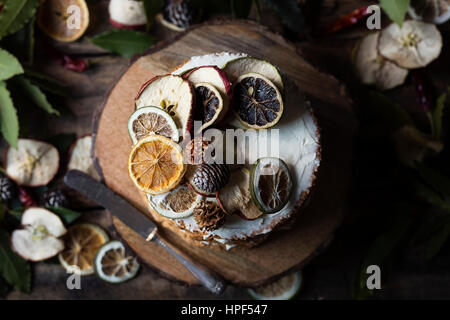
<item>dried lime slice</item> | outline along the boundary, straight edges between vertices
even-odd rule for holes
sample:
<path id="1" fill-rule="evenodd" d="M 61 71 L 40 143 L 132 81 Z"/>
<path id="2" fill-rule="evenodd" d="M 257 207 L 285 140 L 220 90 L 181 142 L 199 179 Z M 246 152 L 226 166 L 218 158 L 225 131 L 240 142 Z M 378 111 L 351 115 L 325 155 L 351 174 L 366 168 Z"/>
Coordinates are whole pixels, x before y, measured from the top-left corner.
<path id="1" fill-rule="evenodd" d="M 251 297 L 257 300 L 288 300 L 293 298 L 298 293 L 301 288 L 303 280 L 301 271 L 299 271 L 291 273 L 284 277 L 268 285 L 264 286 L 254 289 L 248 289 L 247 293 L 248 292 Z"/>
<path id="2" fill-rule="evenodd" d="M 195 120 L 201 120 L 203 123 L 199 130 L 203 130 L 210 126 L 219 119 L 219 116 L 221 116 L 224 104 L 222 97 L 219 91 L 213 86 L 209 84 L 205 83 L 200 83 L 195 86 L 196 99 Z"/>
<path id="3" fill-rule="evenodd" d="M 250 181 L 250 189 L 253 201 L 264 213 L 274 213 L 282 209 L 288 201 L 292 188 L 292 180 L 286 163 L 280 159 L 269 157 L 260 159 L 252 166 Z"/>
<path id="4" fill-rule="evenodd" d="M 130 117 L 128 123 L 128 130 L 133 143 L 134 144 L 144 137 L 150 134 L 156 134 L 164 136 L 178 142 L 179 138 L 179 134 L 175 123 L 171 116 L 165 111 L 157 107 L 149 106 L 151 107 L 144 107 L 136 110 Z"/>
<path id="5" fill-rule="evenodd" d="M 268 79 L 256 73 L 245 74 L 238 78 L 233 90 L 233 99 L 234 109 L 240 121 L 247 127 L 257 129 L 269 128 L 275 125 L 281 118 L 283 111 L 283 99 L 277 87 Z"/>
<path id="6" fill-rule="evenodd" d="M 194 208 L 202 198 L 202 197 L 189 187 L 185 184 L 183 184 L 170 191 L 164 194 L 158 195 L 151 195 L 147 194 L 147 196 L 150 206 L 157 212 L 161 215 L 173 219 L 178 219 L 187 217 L 193 214 Z"/>
<path id="7" fill-rule="evenodd" d="M 119 241 L 111 241 L 102 246 L 98 251 L 94 261 L 95 271 L 100 278 L 110 283 L 121 283 L 134 277 L 137 273 L 140 267 L 139 263 L 137 261 L 136 257 L 126 255 L 126 251 L 124 245 Z"/>

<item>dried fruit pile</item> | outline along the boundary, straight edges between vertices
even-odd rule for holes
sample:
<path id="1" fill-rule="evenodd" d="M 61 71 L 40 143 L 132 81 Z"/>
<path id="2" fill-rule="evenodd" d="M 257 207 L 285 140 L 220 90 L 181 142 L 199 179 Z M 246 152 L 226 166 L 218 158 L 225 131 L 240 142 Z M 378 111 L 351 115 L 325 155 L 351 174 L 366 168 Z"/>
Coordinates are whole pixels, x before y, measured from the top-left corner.
<path id="1" fill-rule="evenodd" d="M 248 129 L 264 129 L 273 127 L 280 121 L 284 110 L 284 86 L 282 78 L 276 67 L 266 61 L 242 55 L 222 65 L 201 65 L 185 70 L 179 74 L 159 75 L 145 83 L 135 99 L 136 109 L 128 121 L 128 129 L 133 145 L 128 162 L 129 175 L 136 187 L 145 192 L 152 209 L 168 219 L 183 219 L 192 216 L 199 230 L 212 232 L 221 228 L 230 216 L 236 216 L 248 221 L 255 220 L 266 214 L 274 214 L 283 209 L 290 198 L 293 183 L 287 164 L 278 158 L 260 158 L 252 167 L 250 163 L 240 165 L 223 163 L 227 157 L 227 151 L 234 156 L 235 150 L 226 150 L 224 129 L 232 128 L 231 122 L 236 118 Z"/>

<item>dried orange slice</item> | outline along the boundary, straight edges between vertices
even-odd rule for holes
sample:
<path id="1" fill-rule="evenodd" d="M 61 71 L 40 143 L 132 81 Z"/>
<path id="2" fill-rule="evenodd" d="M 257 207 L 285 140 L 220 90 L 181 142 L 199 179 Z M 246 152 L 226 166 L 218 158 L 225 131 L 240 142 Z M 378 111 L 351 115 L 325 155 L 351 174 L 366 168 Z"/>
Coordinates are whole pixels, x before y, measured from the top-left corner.
<path id="1" fill-rule="evenodd" d="M 96 225 L 88 223 L 84 223 L 75 225 L 69 228 L 68 232 L 64 237 L 65 248 L 58 256 L 60 262 L 65 269 L 71 272 L 76 272 L 78 268 L 81 275 L 88 275 L 94 273 L 94 259 L 100 247 L 101 247 L 110 239 L 103 229 Z"/>
<path id="2" fill-rule="evenodd" d="M 132 150 L 129 157 L 128 164 L 129 176 L 138 188 L 146 193 L 155 195 L 167 192 L 176 187 L 182 178 L 186 170 L 186 166 L 184 165 L 182 151 L 179 145 L 172 140 L 160 135 L 155 135 L 151 134 L 139 141 Z"/>
<path id="3" fill-rule="evenodd" d="M 88 27 L 89 23 L 89 11 L 87 6 L 85 0 L 42 0 L 37 15 L 37 23 L 40 28 L 44 32 L 50 37 L 55 40 L 66 42 L 71 42 L 80 38 L 84 33 Z"/>

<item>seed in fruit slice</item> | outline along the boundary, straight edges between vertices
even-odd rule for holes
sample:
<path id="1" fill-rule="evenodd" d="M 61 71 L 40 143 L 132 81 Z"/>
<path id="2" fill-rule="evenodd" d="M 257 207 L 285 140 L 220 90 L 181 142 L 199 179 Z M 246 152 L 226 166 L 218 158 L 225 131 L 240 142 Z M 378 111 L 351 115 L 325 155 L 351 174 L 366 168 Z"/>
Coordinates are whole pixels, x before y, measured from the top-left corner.
<path id="1" fill-rule="evenodd" d="M 254 289 L 247 289 L 250 296 L 257 300 L 287 300 L 291 299 L 297 295 L 302 286 L 303 279 L 302 274 L 299 270 L 298 272 L 294 272 L 268 285 L 264 286 Z"/>
<path id="2" fill-rule="evenodd" d="M 135 101 L 137 109 L 149 106 L 156 106 L 166 111 L 174 120 L 179 129 L 180 127 L 183 137 L 192 131 L 192 120 L 195 103 L 195 95 L 194 90 L 188 81 L 179 76 L 171 75 L 165 75 L 163 76 L 157 76 L 144 84 L 137 96 Z"/>
<path id="3" fill-rule="evenodd" d="M 128 130 L 134 146 L 142 138 L 150 134 L 155 134 L 164 136 L 178 142 L 179 136 L 175 122 L 167 112 L 157 107 L 148 107 L 144 107 L 137 110 L 130 116 L 128 123 Z"/>
<path id="4" fill-rule="evenodd" d="M 84 33 L 88 27 L 89 23 L 89 11 L 87 6 L 85 0 L 45 0 L 41 2 L 37 15 L 37 25 L 51 38 L 59 41 L 68 42 L 74 41 L 80 38 Z"/>
<path id="5" fill-rule="evenodd" d="M 5 171 L 7 175 L 19 185 L 32 187 L 43 186 L 47 185 L 55 176 L 59 168 L 59 153 L 57 149 L 50 144 L 36 140 L 26 139 L 19 139 L 17 149 L 11 148 L 7 149 L 5 157 Z"/>
<path id="6" fill-rule="evenodd" d="M 202 66 L 189 71 L 182 76 L 195 86 L 201 83 L 206 83 L 211 85 L 219 91 L 221 96 L 223 100 L 223 109 L 218 118 L 217 121 L 220 121 L 224 117 L 228 110 L 231 98 L 232 98 L 232 88 L 231 83 L 228 78 L 225 72 L 216 66 Z"/>
<path id="7" fill-rule="evenodd" d="M 194 119 L 198 121 L 202 121 L 202 124 L 198 131 L 202 131 L 216 122 L 219 118 L 222 113 L 224 103 L 221 95 L 217 89 L 213 86 L 209 84 L 205 83 L 200 83 L 195 86 L 196 98 L 196 106 L 194 114 Z"/>
<path id="8" fill-rule="evenodd" d="M 139 29 L 144 28 L 147 23 L 147 19 L 143 2 L 140 2 L 132 0 L 110 0 L 108 8 L 110 19 L 111 24 L 118 28 L 135 29 Z"/>
<path id="9" fill-rule="evenodd" d="M 58 216 L 48 210 L 41 208 L 29 208 L 22 214 L 21 223 L 25 228 L 13 231 L 11 238 L 11 244 L 14 251 L 26 260 L 35 261 L 45 260 L 54 256 L 64 249 L 64 242 L 58 238 L 65 234 L 66 230 L 62 222 Z"/>
<path id="10" fill-rule="evenodd" d="M 80 272 L 80 275 L 88 275 L 94 273 L 94 259 L 100 247 L 101 247 L 110 239 L 102 228 L 96 225 L 88 223 L 82 223 L 70 227 L 67 233 L 64 237 L 65 248 L 58 256 L 61 265 L 67 270 L 71 272 Z"/>
<path id="11" fill-rule="evenodd" d="M 287 165 L 283 160 L 276 158 L 269 157 L 258 159 L 251 169 L 250 184 L 250 189 L 252 198 L 256 205 L 265 213 L 274 213 L 282 209 L 288 201 L 292 190 L 292 180 Z"/>
<path id="12" fill-rule="evenodd" d="M 225 71 L 232 82 L 235 82 L 241 75 L 249 73 L 256 73 L 261 75 L 265 77 L 271 81 L 277 86 L 280 91 L 283 91 L 284 87 L 283 83 L 282 78 L 277 68 L 268 62 L 263 60 L 251 57 L 243 57 L 231 61 L 226 64 L 224 68 Z"/>
<path id="13" fill-rule="evenodd" d="M 96 273 L 101 279 L 111 283 L 121 283 L 133 278 L 139 270 L 140 266 L 136 257 L 127 255 L 124 245 L 119 241 L 110 241 L 101 247 L 95 257 L 94 264 Z"/>
<path id="14" fill-rule="evenodd" d="M 150 206 L 157 212 L 163 216 L 173 219 L 185 218 L 193 214 L 193 211 L 195 207 L 202 198 L 202 197 L 186 185 L 186 184 L 182 184 L 174 189 L 166 193 L 159 195 L 151 195 L 147 194 L 147 196 Z"/>
<path id="15" fill-rule="evenodd" d="M 250 174 L 246 168 L 242 168 L 236 171 L 231 172 L 229 181 L 225 187 L 217 192 L 216 197 L 219 204 L 224 211 L 230 214 L 234 213 L 247 220 L 253 220 L 262 216 L 263 212 L 258 209 L 251 199 L 250 188 Z"/>
<path id="16" fill-rule="evenodd" d="M 95 168 L 91 153 L 92 145 L 92 135 L 87 135 L 77 139 L 71 147 L 69 154 L 68 171 L 73 169 L 81 171 L 85 173 L 98 180 L 101 179 L 100 178 Z"/>
<path id="17" fill-rule="evenodd" d="M 239 77 L 234 87 L 233 99 L 234 109 L 240 121 L 247 127 L 257 129 L 263 129 L 273 127 L 280 119 L 283 112 L 283 101 L 280 93 L 275 85 L 268 79 L 256 73 L 249 73 Z"/>
<path id="18" fill-rule="evenodd" d="M 177 186 L 186 171 L 186 167 L 183 162 L 183 158 L 182 151 L 179 145 L 172 140 L 159 135 L 148 135 L 137 143 L 132 150 L 129 157 L 128 164 L 129 176 L 137 187 L 146 193 L 153 194 L 162 194 L 169 191 Z"/>

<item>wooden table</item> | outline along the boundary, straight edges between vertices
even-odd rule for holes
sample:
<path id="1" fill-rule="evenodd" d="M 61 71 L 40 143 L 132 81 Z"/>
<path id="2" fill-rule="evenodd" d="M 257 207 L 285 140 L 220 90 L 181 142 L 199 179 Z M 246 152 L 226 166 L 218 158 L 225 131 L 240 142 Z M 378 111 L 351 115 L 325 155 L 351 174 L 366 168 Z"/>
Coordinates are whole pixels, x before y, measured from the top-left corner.
<path id="1" fill-rule="evenodd" d="M 37 52 L 36 61 L 39 68 L 70 88 L 71 97 L 63 100 L 55 107 L 70 111 L 59 117 L 49 117 L 39 112 L 30 111 L 25 116 L 27 130 L 26 135 L 44 138 L 57 133 L 75 133 L 79 135 L 90 133 L 93 113 L 97 106 L 102 104 L 104 96 L 117 77 L 130 64 L 127 59 L 107 54 L 84 39 L 80 42 L 68 44 L 54 44 L 62 50 L 90 60 L 91 67 L 81 74 L 65 70 L 53 62 L 42 52 Z M 13 290 L 6 298 L 10 299 L 145 299 L 157 299 L 216 298 L 201 287 L 188 287 L 169 281 L 152 271 L 144 267 L 135 279 L 120 285 L 113 285 L 105 283 L 93 276 L 82 278 L 82 290 L 68 291 L 66 285 L 67 273 L 56 263 L 36 263 L 34 269 L 32 295 L 26 295 Z M 299 299 L 341 299 L 350 298 L 354 272 L 369 243 L 362 235 L 364 231 L 360 229 L 349 220 L 337 233 L 333 242 L 324 253 L 304 268 L 305 285 Z M 378 298 L 450 298 L 450 279 L 448 271 L 450 266 L 450 246 L 446 245 L 438 257 L 424 267 L 399 264 L 391 271 L 389 279 L 382 279 L 383 289 L 379 294 Z M 358 37 L 365 32 L 364 28 L 357 27 L 331 38 L 296 43 L 301 52 L 320 68 L 334 74 L 339 78 L 348 82 L 350 87 L 353 79 L 349 73 L 350 52 Z M 335 0 L 325 0 L 325 6 L 331 10 L 321 19 L 324 24 L 357 7 L 368 2 L 363 0 L 354 1 L 348 0 L 338 1 L 335 7 Z M 91 8 L 91 14 L 95 17 L 87 34 L 88 37 L 107 29 L 108 25 L 102 24 L 98 21 L 107 21 L 106 1 L 98 1 Z M 96 222 L 113 232 L 110 222 L 103 211 L 94 210 L 84 212 L 84 219 Z M 433 65 L 432 70 L 441 84 L 449 83 L 448 62 L 444 61 L 444 68 Z M 247 298 L 245 291 L 236 287 L 228 287 L 223 298 Z M 156 25 L 155 32 L 159 39 L 168 39 L 176 34 Z M 356 189 L 352 199 L 353 211 L 360 210 L 360 194 Z M 410 99 L 414 96 L 407 87 L 399 93 Z M 38 43 L 45 38 L 38 32 Z M 280 30 L 275 22 L 271 28 Z"/>

